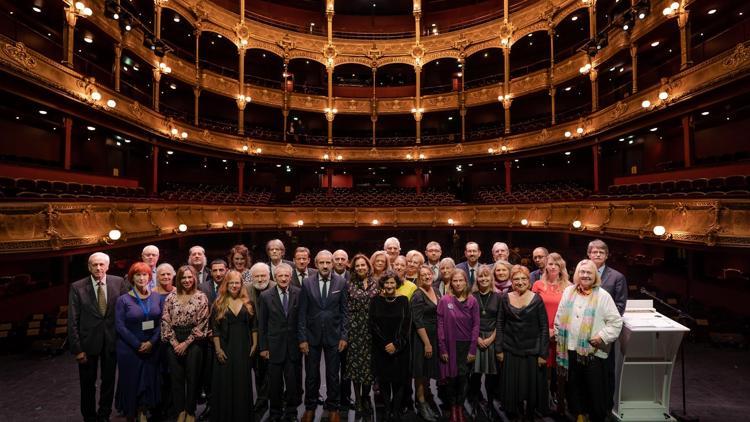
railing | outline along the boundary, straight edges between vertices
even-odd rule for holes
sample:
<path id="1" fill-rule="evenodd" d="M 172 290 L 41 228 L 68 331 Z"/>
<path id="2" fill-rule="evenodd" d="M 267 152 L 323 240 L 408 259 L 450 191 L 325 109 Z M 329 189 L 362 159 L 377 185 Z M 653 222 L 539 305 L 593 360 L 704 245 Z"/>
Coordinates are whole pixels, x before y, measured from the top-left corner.
<path id="1" fill-rule="evenodd" d="M 121 78 L 120 85 L 120 92 L 124 95 L 139 102 L 142 106 L 151 107 L 153 101 L 152 98 L 152 94 L 143 91 L 123 78 Z"/>

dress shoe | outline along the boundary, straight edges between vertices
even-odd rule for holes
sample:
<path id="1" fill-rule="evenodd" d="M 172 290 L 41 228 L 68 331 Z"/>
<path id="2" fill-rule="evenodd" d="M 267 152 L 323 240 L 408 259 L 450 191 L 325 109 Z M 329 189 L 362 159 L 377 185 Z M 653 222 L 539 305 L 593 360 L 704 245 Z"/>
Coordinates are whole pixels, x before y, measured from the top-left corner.
<path id="1" fill-rule="evenodd" d="M 208 421 L 210 418 L 211 408 L 207 406 L 206 406 L 202 413 L 199 415 L 198 420 L 201 421 Z"/>
<path id="2" fill-rule="evenodd" d="M 314 410 L 306 410 L 303 415 L 301 421 L 302 422 L 313 422 L 315 414 Z"/>

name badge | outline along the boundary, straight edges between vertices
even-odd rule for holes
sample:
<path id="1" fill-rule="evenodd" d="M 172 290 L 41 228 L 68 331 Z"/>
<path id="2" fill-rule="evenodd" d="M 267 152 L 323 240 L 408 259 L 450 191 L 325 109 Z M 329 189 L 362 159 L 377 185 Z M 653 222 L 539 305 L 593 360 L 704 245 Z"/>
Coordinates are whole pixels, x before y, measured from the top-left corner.
<path id="1" fill-rule="evenodd" d="M 154 320 L 150 320 L 146 321 L 143 321 L 142 324 L 142 331 L 151 330 L 155 328 L 155 324 Z"/>

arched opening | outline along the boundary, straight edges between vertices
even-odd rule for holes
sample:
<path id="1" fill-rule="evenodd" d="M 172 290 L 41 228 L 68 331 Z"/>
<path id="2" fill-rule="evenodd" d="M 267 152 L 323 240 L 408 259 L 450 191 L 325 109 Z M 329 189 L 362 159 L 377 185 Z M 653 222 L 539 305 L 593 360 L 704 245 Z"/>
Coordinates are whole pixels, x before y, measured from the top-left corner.
<path id="1" fill-rule="evenodd" d="M 540 129 L 549 125 L 551 118 L 551 101 L 547 90 L 543 90 L 521 96 L 514 98 L 511 107 L 511 128 L 514 133 L 521 133 Z"/>
<path id="2" fill-rule="evenodd" d="M 327 95 L 327 70 L 323 64 L 310 59 L 299 58 L 290 60 L 288 66 L 288 70 L 291 79 L 293 79 L 294 92 L 313 95 Z"/>
<path id="3" fill-rule="evenodd" d="M 335 117 L 333 124 L 333 128 L 334 144 L 353 146 L 367 146 L 372 144 L 372 123 L 369 115 L 340 114 Z"/>
<path id="4" fill-rule="evenodd" d="M 377 136 L 376 143 L 377 146 L 386 146 L 411 145 L 415 144 L 416 122 L 411 114 L 380 114 L 376 126 L 376 132 Z"/>
<path id="5" fill-rule="evenodd" d="M 244 66 L 245 76 L 245 83 L 265 87 L 278 89 L 282 86 L 284 68 L 283 63 L 283 59 L 279 56 L 266 50 L 256 49 L 247 49 L 245 53 L 245 62 Z"/>
<path id="6" fill-rule="evenodd" d="M 632 62 L 630 54 L 628 50 L 620 50 L 605 62 L 597 66 L 598 77 L 599 103 L 599 108 L 604 108 L 626 98 L 632 94 Z"/>
<path id="7" fill-rule="evenodd" d="M 589 16 L 587 7 L 576 10 L 559 22 L 555 29 L 554 43 L 555 57 L 555 62 L 559 63 L 575 55 L 580 48 L 589 40 Z"/>
<path id="8" fill-rule="evenodd" d="M 208 31 L 203 31 L 200 37 L 199 58 L 201 68 L 232 79 L 238 79 L 239 71 L 238 49 L 236 45 L 221 34 Z"/>
<path id="9" fill-rule="evenodd" d="M 152 65 L 142 60 L 138 55 L 127 49 L 123 49 L 121 56 L 121 71 L 120 92 L 144 105 L 149 106 L 152 104 L 152 97 L 153 69 Z"/>
<path id="10" fill-rule="evenodd" d="M 504 111 L 501 103 L 496 102 L 492 102 L 487 104 L 467 108 L 466 124 L 467 130 L 467 141 L 488 139 L 503 136 L 504 132 Z"/>
<path id="11" fill-rule="evenodd" d="M 514 43 L 511 48 L 510 61 L 510 79 L 522 77 L 537 71 L 549 69 L 551 60 L 550 55 L 550 37 L 546 31 L 537 31 L 528 34 Z"/>
<path id="12" fill-rule="evenodd" d="M 463 71 L 463 64 L 459 63 L 457 59 L 453 58 L 443 58 L 431 61 L 425 64 L 422 68 L 421 95 L 440 94 L 459 90 L 461 77 L 459 76 Z"/>
<path id="13" fill-rule="evenodd" d="M 15 1 L 10 4 L 4 4 L 0 14 L 0 33 L 17 42 L 21 42 L 28 48 L 40 53 L 53 60 L 59 61 L 63 59 L 64 49 L 62 32 L 65 25 L 64 3 L 55 1 L 38 4 L 34 2 L 24 1 Z"/>
<path id="14" fill-rule="evenodd" d="M 444 110 L 446 111 L 429 112 L 424 115 L 421 126 L 422 131 L 421 136 L 421 142 L 426 145 L 437 144 L 442 144 L 461 141 L 461 125 L 460 116 L 458 110 Z"/>
<path id="15" fill-rule="evenodd" d="M 193 86 L 187 84 L 173 77 L 167 75 L 163 75 L 160 80 L 160 99 L 159 106 L 160 112 L 166 115 L 190 124 L 194 124 L 194 97 Z"/>
<path id="16" fill-rule="evenodd" d="M 334 87 L 333 91 L 334 97 L 372 97 L 373 73 L 371 68 L 362 64 L 347 63 L 335 67 L 333 74 Z"/>
<path id="17" fill-rule="evenodd" d="M 279 141 L 283 140 L 283 116 L 277 108 L 271 107 L 251 102 L 246 105 L 244 113 L 244 132 L 245 136 L 254 137 L 262 139 Z"/>
<path id="18" fill-rule="evenodd" d="M 174 10 L 164 8 L 162 10 L 160 38 L 173 50 L 172 54 L 190 63 L 195 63 L 195 39 L 194 28 L 186 18 Z"/>
<path id="19" fill-rule="evenodd" d="M 327 120 L 322 112 L 318 113 L 314 112 L 297 110 L 291 110 L 289 114 L 286 131 L 287 131 L 287 141 L 291 143 L 307 144 L 312 145 L 325 145 L 327 142 Z M 337 123 L 334 119 L 334 129 Z M 336 119 L 341 117 L 337 115 Z"/>
<path id="20" fill-rule="evenodd" d="M 199 125 L 204 128 L 211 130 L 216 130 L 228 133 L 236 133 L 238 128 L 237 122 L 238 116 L 238 110 L 236 100 L 222 95 L 216 94 L 207 90 L 203 90 L 200 95 L 199 102 Z"/>
<path id="21" fill-rule="evenodd" d="M 114 63 L 115 59 L 114 44 L 114 40 L 107 34 L 87 19 L 79 19 L 76 27 L 74 41 L 74 60 L 73 58 L 74 69 L 84 75 L 91 77 L 95 77 L 97 82 L 101 83 L 110 88 L 114 88 Z"/>
<path id="22" fill-rule="evenodd" d="M 465 74 L 465 88 L 468 89 L 495 84 L 502 83 L 504 79 L 504 61 L 502 48 L 488 48 L 477 52 L 471 55 L 466 58 Z"/>
<path id="23" fill-rule="evenodd" d="M 558 87 L 555 98 L 556 104 L 556 121 L 558 124 L 564 122 L 574 120 L 591 113 L 591 83 L 588 75 L 581 75 L 571 80 L 566 82 L 566 84 Z"/>

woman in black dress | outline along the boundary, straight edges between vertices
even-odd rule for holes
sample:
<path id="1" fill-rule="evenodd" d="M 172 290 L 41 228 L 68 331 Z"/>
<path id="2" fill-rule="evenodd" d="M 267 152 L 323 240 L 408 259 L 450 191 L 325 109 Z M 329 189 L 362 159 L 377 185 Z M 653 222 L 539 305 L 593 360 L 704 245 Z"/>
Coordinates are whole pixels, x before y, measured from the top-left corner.
<path id="1" fill-rule="evenodd" d="M 481 265 L 477 272 L 477 281 L 474 285 L 472 290 L 480 308 L 480 334 L 478 338 L 478 351 L 470 381 L 470 387 L 469 396 L 473 409 L 480 407 L 485 414 L 491 409 L 488 405 L 492 400 L 496 393 L 498 381 L 497 374 L 498 374 L 495 353 L 496 322 L 500 301 L 500 295 L 497 291 L 493 281 L 492 267 L 488 265 Z M 481 392 L 482 376 L 484 376 L 484 386 L 488 397 L 483 397 Z"/>
<path id="2" fill-rule="evenodd" d="M 213 383 L 211 399 L 211 422 L 232 422 L 253 421 L 250 356 L 252 341 L 251 333 L 253 326 L 254 311 L 246 292 L 242 287 L 241 274 L 232 269 L 226 275 L 219 289 L 218 296 L 214 303 L 212 315 L 213 342 L 216 356 L 213 368 Z"/>
<path id="3" fill-rule="evenodd" d="M 437 420 L 437 416 L 430 407 L 426 397 L 429 392 L 429 383 L 431 379 L 440 379 L 439 361 L 437 347 L 437 305 L 442 295 L 432 287 L 433 272 L 428 265 L 422 265 L 419 270 L 419 287 L 412 297 L 411 304 L 414 332 L 412 336 L 412 370 L 416 389 L 417 409 L 421 418 L 428 422 Z"/>
<path id="4" fill-rule="evenodd" d="M 386 415 L 384 421 L 400 421 L 399 411 L 405 386 L 410 378 L 409 369 L 409 338 L 411 322 L 409 302 L 405 296 L 396 296 L 396 289 L 403 283 L 395 272 L 389 270 L 384 273 L 378 281 L 381 294 L 371 299 L 369 313 L 369 322 L 372 338 L 373 368 L 385 403 Z"/>
<path id="5" fill-rule="evenodd" d="M 534 420 L 535 410 L 545 414 L 548 409 L 548 393 L 546 377 L 546 360 L 548 353 L 549 330 L 545 307 L 541 297 L 531 291 L 529 271 L 525 266 L 515 265 L 510 272 L 514 290 L 502 296 L 496 324 L 496 337 L 495 346 L 496 356 L 502 368 L 500 385 L 502 402 L 510 417 L 516 420 Z"/>

